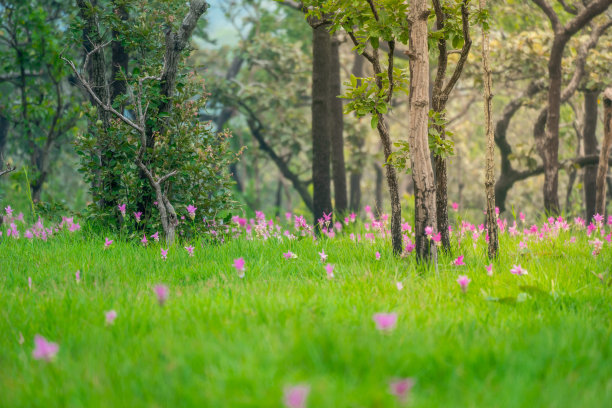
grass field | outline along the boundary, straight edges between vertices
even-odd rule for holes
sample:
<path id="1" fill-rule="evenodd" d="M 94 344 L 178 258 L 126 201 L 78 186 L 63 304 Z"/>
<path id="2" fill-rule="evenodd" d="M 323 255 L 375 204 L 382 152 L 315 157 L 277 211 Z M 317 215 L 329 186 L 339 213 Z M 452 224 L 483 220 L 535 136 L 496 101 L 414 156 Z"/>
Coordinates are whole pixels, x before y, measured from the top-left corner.
<path id="1" fill-rule="evenodd" d="M 493 265 L 493 276 L 487 276 L 483 238 L 474 249 L 470 236 L 464 238 L 452 257 L 440 255 L 438 270 L 417 267 L 413 255 L 403 259 L 393 259 L 387 241 L 355 242 L 343 234 L 334 238 L 288 240 L 248 240 L 242 237 L 220 246 L 196 246 L 193 258 L 180 246 L 171 247 L 166 260 L 161 259 L 159 243 L 145 247 L 118 239 L 106 250 L 103 237 L 82 232 L 60 234 L 46 241 L 3 237 L 0 241 L 0 407 L 180 407 L 283 407 L 283 388 L 296 384 L 310 385 L 307 407 L 392 407 L 402 405 L 389 391 L 390 379 L 411 377 L 416 381 L 406 405 L 420 407 L 612 407 L 612 288 L 608 284 L 612 262 L 612 247 L 607 241 L 597 257 L 584 230 L 570 229 L 548 239 L 529 241 L 526 249 L 519 249 L 520 238 L 502 234 L 500 258 Z M 60 345 L 58 355 L 50 362 L 33 359 L 34 336 L 38 334 Z M 379 312 L 397 312 L 397 327 L 389 332 L 378 331 L 372 316 Z M 160 307 L 153 289 L 158 283 L 169 286 L 169 299 Z M 323 248 L 329 257 L 327 261 L 335 266 L 333 279 L 328 279 L 318 254 Z M 241 279 L 231 264 L 241 256 L 246 262 L 245 278 Z M 464 294 L 456 280 L 462 274 L 472 279 Z M 105 312 L 113 309 L 118 313 L 113 325 L 105 324 Z M 509 270 L 518 263 L 529 273 L 518 277 Z M 450 265 L 457 255 L 465 255 L 465 266 Z M 298 255 L 294 260 L 282 257 L 289 250 Z M 75 271 L 81 270 L 81 282 L 75 280 Z"/>

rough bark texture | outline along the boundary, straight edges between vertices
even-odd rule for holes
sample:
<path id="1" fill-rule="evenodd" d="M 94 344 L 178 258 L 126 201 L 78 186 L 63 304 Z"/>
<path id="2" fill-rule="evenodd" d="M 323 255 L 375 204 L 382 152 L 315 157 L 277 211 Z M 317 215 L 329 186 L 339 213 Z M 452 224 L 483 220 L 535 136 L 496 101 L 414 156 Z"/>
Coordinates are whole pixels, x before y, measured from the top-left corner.
<path id="1" fill-rule="evenodd" d="M 95 52 L 96 47 L 101 45 L 103 41 L 99 31 L 98 22 L 95 14 L 92 8 L 97 5 L 97 1 L 81 0 L 76 0 L 80 15 L 85 23 L 82 34 L 84 50 L 89 57 L 85 59 L 89 62 L 85 68 L 87 75 L 87 80 L 98 98 L 106 104 L 109 99 L 109 90 L 106 78 L 106 67 L 104 51 L 101 47 Z M 112 157 L 112 152 L 109 151 L 107 135 L 103 132 L 98 134 L 98 146 L 97 159 L 100 163 L 101 168 L 106 169 Z M 115 180 L 111 171 L 96 175 L 98 180 L 94 182 L 99 190 L 106 196 L 112 187 L 119 183 Z M 106 129 L 110 127 L 110 112 L 99 108 L 98 113 L 98 119 L 102 121 L 102 128 Z M 113 208 L 115 204 L 110 200 L 106 200 L 102 197 L 98 202 L 99 208 Z M 90 95 L 90 102 L 95 105 L 94 98 Z M 91 123 L 89 128 L 94 129 Z"/>
<path id="2" fill-rule="evenodd" d="M 596 204 L 595 211 L 599 214 L 604 215 L 606 212 L 606 179 L 608 172 L 608 163 L 612 149 L 612 88 L 607 88 L 604 93 L 604 137 L 602 143 L 596 183 Z"/>
<path id="3" fill-rule="evenodd" d="M 9 126 L 10 123 L 7 117 L 0 111 L 0 170 L 2 170 L 4 157 L 4 153 L 6 145 Z"/>
<path id="4" fill-rule="evenodd" d="M 435 187 L 432 164 L 429 153 L 428 138 L 429 77 L 429 60 L 427 38 L 427 31 L 428 5 L 426 0 L 413 0 L 410 5 L 409 15 L 410 37 L 409 45 L 410 69 L 410 84 L 409 141 L 412 173 L 415 192 L 415 221 L 416 253 L 419 260 L 430 259 L 430 242 L 425 233 L 425 227 L 430 226 L 437 232 Z"/>
<path id="5" fill-rule="evenodd" d="M 584 155 L 598 155 L 598 144 L 596 134 L 598 115 L 598 101 L 599 93 L 596 91 L 586 91 L 584 94 L 584 118 L 582 134 L 583 138 Z M 592 220 L 595 213 L 596 195 L 596 188 L 597 166 L 592 164 L 591 166 L 585 166 L 583 176 L 584 196 L 586 211 L 586 220 Z"/>
<path id="6" fill-rule="evenodd" d="M 111 102 L 113 102 L 119 95 L 124 95 L 127 89 L 127 84 L 122 74 L 128 74 L 129 55 L 120 38 L 120 33 L 114 29 L 112 32 L 111 53 L 111 80 L 110 84 Z M 118 4 L 116 0 L 113 1 L 114 12 L 119 19 L 123 21 L 127 21 L 129 16 L 124 3 Z"/>
<path id="7" fill-rule="evenodd" d="M 313 175 L 313 213 L 315 226 L 319 219 L 323 218 L 323 213 L 328 214 L 332 212 L 331 193 L 330 161 L 331 159 L 329 111 L 329 97 L 331 58 L 331 38 L 325 26 L 313 27 L 313 58 L 312 91 L 312 125 L 313 161 L 312 165 Z"/>
<path id="8" fill-rule="evenodd" d="M 558 195 L 558 175 L 559 163 L 558 159 L 559 139 L 560 109 L 562 101 L 562 82 L 563 78 L 562 65 L 562 60 L 565 48 L 571 37 L 584 27 L 595 17 L 605 11 L 612 2 L 612 0 L 593 0 L 574 17 L 563 26 L 556 13 L 547 0 L 533 0 L 535 4 L 539 6 L 549 19 L 554 32 L 554 36 L 548 63 L 549 84 L 548 95 L 548 106 L 546 114 L 546 129 L 543 137 L 539 137 L 536 141 L 538 152 L 543 160 L 545 181 L 543 190 L 544 204 L 546 211 L 552 214 L 558 214 L 560 210 Z"/>
<path id="9" fill-rule="evenodd" d="M 432 109 L 440 115 L 443 120 L 447 102 L 450 95 L 463 70 L 472 43 L 469 32 L 469 17 L 468 0 L 463 0 L 462 7 L 462 21 L 464 42 L 460 58 L 450 79 L 445 86 L 448 61 L 448 55 L 446 39 L 443 35 L 438 42 L 438 66 L 435 80 L 432 88 L 430 85 L 431 103 Z M 447 159 L 442 156 L 433 155 L 435 170 L 436 194 L 436 212 L 438 228 L 441 234 L 442 246 L 446 251 L 450 251 L 450 239 L 448 213 L 448 194 Z M 446 22 L 446 17 L 439 0 L 433 0 L 437 30 L 443 30 Z M 446 125 L 437 125 L 433 127 L 443 141 L 446 137 Z"/>
<path id="10" fill-rule="evenodd" d="M 383 180 L 384 176 L 382 167 L 378 163 L 374 163 L 375 176 L 375 213 L 377 218 L 379 218 L 383 211 L 383 195 L 382 197 L 383 189 Z"/>
<path id="11" fill-rule="evenodd" d="M 487 205 L 486 226 L 489 238 L 488 245 L 488 257 L 492 259 L 497 257 L 499 245 L 498 234 L 497 215 L 495 209 L 495 153 L 494 148 L 495 148 L 492 113 L 492 80 L 491 71 L 489 63 L 489 37 L 488 32 L 483 26 L 482 33 L 482 60 L 484 91 L 484 111 L 487 146 L 486 157 L 485 189 Z M 486 8 L 486 0 L 480 0 L 480 7 L 482 11 Z"/>
<path id="12" fill-rule="evenodd" d="M 346 212 L 348 206 L 346 174 L 344 151 L 344 141 L 343 132 L 344 128 L 343 107 L 342 99 L 338 98 L 342 93 L 341 86 L 341 69 L 339 49 L 340 44 L 340 40 L 337 35 L 333 35 L 331 40 L 330 57 L 330 69 L 329 101 L 330 107 L 329 112 L 330 116 L 331 148 L 332 159 L 331 157 L 334 193 L 334 205 L 336 214 L 342 214 Z"/>

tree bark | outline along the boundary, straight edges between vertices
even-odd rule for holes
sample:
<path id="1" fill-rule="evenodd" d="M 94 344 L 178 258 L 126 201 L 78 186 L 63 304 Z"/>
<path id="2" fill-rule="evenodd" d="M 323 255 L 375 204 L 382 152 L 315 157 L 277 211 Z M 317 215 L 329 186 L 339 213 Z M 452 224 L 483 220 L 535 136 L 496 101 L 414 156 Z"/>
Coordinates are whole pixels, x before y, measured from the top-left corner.
<path id="1" fill-rule="evenodd" d="M 3 112 L 0 112 L 0 170 L 2 170 L 5 150 L 6 146 L 8 131 L 10 122 Z"/>
<path id="2" fill-rule="evenodd" d="M 539 6 L 549 19 L 554 32 L 554 36 L 548 63 L 549 84 L 548 95 L 548 106 L 546 114 L 546 130 L 543 137 L 539 137 L 536 141 L 539 153 L 543 161 L 545 178 L 543 192 L 545 210 L 551 214 L 558 214 L 560 210 L 558 195 L 558 175 L 559 163 L 558 159 L 560 112 L 562 95 L 561 90 L 563 76 L 562 69 L 562 60 L 565 47 L 572 36 L 589 23 L 593 18 L 602 13 L 612 4 L 612 0 L 593 0 L 574 17 L 563 26 L 556 13 L 547 0 L 533 0 L 535 4 Z"/>
<path id="3" fill-rule="evenodd" d="M 584 155 L 598 155 L 598 144 L 596 134 L 598 115 L 598 102 L 599 92 L 589 90 L 584 93 L 584 110 L 583 137 Z M 597 168 L 596 164 L 589 166 L 585 166 L 583 176 L 584 194 L 586 214 L 586 220 L 592 220 L 595 213 L 596 199 L 596 190 Z"/>
<path id="4" fill-rule="evenodd" d="M 318 220 L 322 218 L 324 213 L 328 214 L 332 212 L 331 197 L 331 184 L 330 170 L 331 150 L 330 146 L 331 138 L 330 131 L 329 98 L 331 59 L 331 39 L 326 27 L 322 25 L 313 29 L 313 58 L 312 91 L 312 136 L 313 150 L 312 155 L 313 187 L 313 208 L 314 224 L 317 225 Z"/>
<path id="5" fill-rule="evenodd" d="M 415 220 L 416 252 L 418 260 L 428 260 L 431 252 L 431 244 L 425 233 L 425 227 L 430 227 L 437 232 L 435 185 L 432 165 L 429 153 L 428 136 L 429 78 L 429 60 L 427 38 L 428 1 L 424 0 L 413 0 L 410 5 L 408 21 L 410 34 L 409 46 L 410 68 L 409 142 L 412 173 L 415 191 Z"/>
<path id="6" fill-rule="evenodd" d="M 377 218 L 379 218 L 383 211 L 383 195 L 382 197 L 383 191 L 383 169 L 378 163 L 374 163 L 374 168 L 376 177 L 375 178 L 375 213 Z"/>
<path id="7" fill-rule="evenodd" d="M 343 111 L 343 105 L 342 101 L 339 97 L 341 94 L 341 68 L 339 51 L 340 41 L 336 33 L 331 39 L 330 58 L 329 92 L 330 116 L 331 148 L 332 159 L 331 157 L 334 192 L 334 205 L 336 214 L 342 214 L 346 212 L 348 205 L 346 175 L 343 132 L 344 128 Z"/>
<path id="8" fill-rule="evenodd" d="M 430 84 L 431 105 L 433 110 L 440 115 L 443 123 L 445 120 L 444 113 L 448 99 L 462 72 L 471 47 L 471 40 L 469 32 L 469 15 L 468 0 L 463 0 L 462 7 L 462 20 L 464 43 L 461 51 L 461 55 L 450 80 L 445 86 L 448 58 L 446 38 L 443 34 L 438 41 L 438 64 L 436 76 L 432 88 Z M 446 251 L 450 251 L 450 238 L 448 214 L 448 190 L 447 163 L 446 157 L 439 155 L 433 155 L 435 170 L 436 196 L 436 210 L 437 224 L 441 237 L 442 246 Z M 446 17 L 439 0 L 434 0 L 433 3 L 436 16 L 436 27 L 440 32 L 444 29 L 446 22 Z M 436 125 L 432 126 L 442 140 L 446 140 L 446 124 Z"/>
<path id="9" fill-rule="evenodd" d="M 612 149 L 612 88 L 607 88 L 604 93 L 603 97 L 604 101 L 604 137 L 602 143 L 596 183 L 596 205 L 595 210 L 598 214 L 605 215 L 606 211 L 606 179 L 608 172 L 608 163 Z"/>
<path id="10" fill-rule="evenodd" d="M 128 71 L 129 55 L 120 38 L 120 33 L 116 30 L 112 30 L 111 55 L 111 80 L 110 84 L 111 104 L 119 95 L 124 95 L 127 89 L 127 84 L 123 74 L 127 75 Z M 113 0 L 114 13 L 118 18 L 124 22 L 128 20 L 129 15 L 123 3 L 117 4 L 117 0 Z"/>
<path id="11" fill-rule="evenodd" d="M 491 71 L 489 63 L 489 34 L 483 25 L 482 30 L 482 60 L 484 91 L 484 110 L 487 145 L 486 158 L 485 188 L 487 205 L 486 210 L 486 227 L 489 238 L 488 243 L 488 255 L 489 259 L 493 259 L 497 257 L 499 247 L 498 236 L 497 214 L 495 208 L 495 146 L 492 113 L 492 80 Z M 486 7 L 486 0 L 480 0 L 480 9 L 484 11 Z"/>

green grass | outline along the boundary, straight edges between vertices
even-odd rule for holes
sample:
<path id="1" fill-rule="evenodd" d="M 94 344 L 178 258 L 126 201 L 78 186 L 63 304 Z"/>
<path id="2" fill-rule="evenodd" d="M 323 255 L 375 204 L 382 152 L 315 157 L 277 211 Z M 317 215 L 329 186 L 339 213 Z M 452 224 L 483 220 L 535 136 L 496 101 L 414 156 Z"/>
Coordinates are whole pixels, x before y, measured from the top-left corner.
<path id="1" fill-rule="evenodd" d="M 412 407 L 612 407 L 612 288 L 604 285 L 593 273 L 607 273 L 612 263 L 612 248 L 607 242 L 598 258 L 591 256 L 587 238 L 580 233 L 577 244 L 566 244 L 569 232 L 553 242 L 530 243 L 530 250 L 521 255 L 516 240 L 505 236 L 493 278 L 486 275 L 483 246 L 474 251 L 468 238 L 454 255 L 465 254 L 466 267 L 450 267 L 451 258 L 441 256 L 439 274 L 416 266 L 413 259 L 394 259 L 383 242 L 355 244 L 348 239 L 259 242 L 240 239 L 220 247 L 197 247 L 194 259 L 181 247 L 171 248 L 167 261 L 161 261 L 158 245 L 145 248 L 122 241 L 103 251 L 103 240 L 78 234 L 53 238 L 49 242 L 3 239 L 0 243 L 0 406 L 139 407 L 281 407 L 283 386 L 299 383 L 311 384 L 308 407 L 392 407 L 400 405 L 388 392 L 388 381 L 394 377 L 415 377 L 417 382 L 409 402 Z M 56 361 L 46 363 L 32 359 L 33 338 L 37 333 L 61 345 Z M 377 332 L 371 316 L 377 312 L 398 312 L 398 327 L 390 333 Z M 152 288 L 160 282 L 170 286 L 170 298 L 163 308 L 157 304 Z M 336 278 L 328 281 L 317 254 L 323 247 L 334 265 Z M 239 279 L 231 266 L 234 258 L 242 256 L 246 259 L 246 278 Z M 462 273 L 473 279 L 465 295 L 455 279 Z M 513 263 L 521 263 L 530 273 L 525 277 L 508 273 Z M 119 314 L 113 326 L 105 326 L 104 312 L 114 308 Z M 281 257 L 290 248 L 299 258 L 288 261 Z M 75 270 L 82 270 L 82 282 L 75 283 Z M 375 251 L 382 251 L 382 260 L 375 261 Z M 405 286 L 401 292 L 395 286 L 399 279 Z M 33 289 L 28 290 L 27 277 L 32 277 Z M 21 332 L 26 343 L 18 343 Z"/>

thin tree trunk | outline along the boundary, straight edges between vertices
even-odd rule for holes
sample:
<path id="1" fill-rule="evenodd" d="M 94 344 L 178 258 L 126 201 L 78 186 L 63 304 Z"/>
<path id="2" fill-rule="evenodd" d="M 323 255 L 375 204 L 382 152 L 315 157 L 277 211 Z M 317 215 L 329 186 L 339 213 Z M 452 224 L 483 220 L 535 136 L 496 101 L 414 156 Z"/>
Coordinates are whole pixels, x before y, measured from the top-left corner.
<path id="1" fill-rule="evenodd" d="M 330 53 L 329 100 L 330 107 L 329 112 L 330 116 L 331 148 L 332 159 L 331 157 L 334 192 L 335 213 L 342 214 L 346 212 L 348 206 L 346 174 L 344 151 L 344 140 L 343 135 L 344 125 L 343 102 L 339 97 L 341 94 L 341 68 L 339 51 L 340 41 L 336 33 L 331 39 Z"/>
<path id="2" fill-rule="evenodd" d="M 113 102 L 119 95 L 124 95 L 127 89 L 127 83 L 123 76 L 128 74 L 129 55 L 120 38 L 120 33 L 114 29 L 112 32 L 111 53 L 111 80 L 110 84 L 111 102 Z M 124 22 L 128 20 L 129 15 L 123 3 L 117 5 L 117 0 L 113 0 L 114 13 L 118 18 Z"/>
<path id="3" fill-rule="evenodd" d="M 604 215 L 606 212 L 606 177 L 608 173 L 608 162 L 612 149 L 612 88 L 607 88 L 604 93 L 604 138 L 603 138 L 597 175 L 596 186 L 596 204 L 595 211 L 599 214 Z"/>
<path id="4" fill-rule="evenodd" d="M 282 202 L 283 183 L 282 178 L 279 178 L 277 186 L 277 189 L 275 199 L 275 206 L 274 204 L 275 210 L 275 216 L 279 216 L 281 210 Z"/>
<path id="5" fill-rule="evenodd" d="M 362 176 L 361 172 L 352 171 L 350 175 L 350 210 L 354 212 L 358 212 L 360 208 L 361 204 L 361 182 Z"/>
<path id="6" fill-rule="evenodd" d="M 331 58 L 331 38 L 325 26 L 313 27 L 313 53 L 312 96 L 312 138 L 313 146 L 312 159 L 313 181 L 313 208 L 314 224 L 316 225 L 319 219 L 323 218 L 323 213 L 328 214 L 332 212 L 331 197 L 331 180 L 330 169 L 331 151 L 330 144 L 329 97 Z"/>
<path id="7" fill-rule="evenodd" d="M 0 172 L 3 168 L 4 153 L 6 146 L 8 131 L 10 122 L 3 112 L 0 112 Z"/>
<path id="8" fill-rule="evenodd" d="M 382 213 L 383 209 L 383 196 L 382 198 L 383 190 L 382 186 L 383 182 L 383 170 L 381 166 L 376 162 L 373 167 L 374 167 L 376 177 L 375 178 L 375 214 L 378 219 Z"/>
<path id="9" fill-rule="evenodd" d="M 498 238 L 497 216 L 495 206 L 495 145 L 492 114 L 492 80 L 489 62 L 489 36 L 488 31 L 482 26 L 482 60 L 484 91 L 484 102 L 485 124 L 487 144 L 485 184 L 487 206 L 486 221 L 486 226 L 489 238 L 488 245 L 488 256 L 491 260 L 497 257 L 499 245 Z M 486 0 L 480 0 L 480 10 L 486 9 Z"/>
<path id="10" fill-rule="evenodd" d="M 586 91 L 584 94 L 584 120 L 583 127 L 584 155 L 598 155 L 598 144 L 596 134 L 598 115 L 598 104 L 599 92 L 595 91 Z M 585 166 L 583 176 L 584 194 L 586 213 L 586 220 L 592 220 L 595 213 L 596 199 L 596 191 L 597 165 L 592 166 Z"/>
<path id="11" fill-rule="evenodd" d="M 427 39 L 428 35 L 427 22 L 429 13 L 427 0 L 413 0 L 410 5 L 408 21 L 410 33 L 409 47 L 410 67 L 410 85 L 409 140 L 411 164 L 415 193 L 415 218 L 416 252 L 418 260 L 427 260 L 430 256 L 431 244 L 425 233 L 425 228 L 430 227 L 437 232 L 435 185 L 432 165 L 429 152 L 428 139 L 429 78 L 429 59 Z"/>

